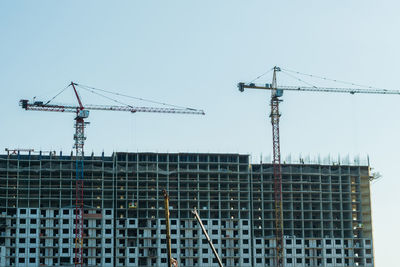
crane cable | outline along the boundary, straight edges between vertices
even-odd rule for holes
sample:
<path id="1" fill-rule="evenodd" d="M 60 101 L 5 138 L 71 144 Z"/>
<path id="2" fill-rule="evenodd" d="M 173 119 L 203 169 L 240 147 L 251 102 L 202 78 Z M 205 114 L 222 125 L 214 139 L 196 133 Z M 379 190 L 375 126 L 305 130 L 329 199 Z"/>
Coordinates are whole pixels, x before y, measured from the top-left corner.
<path id="1" fill-rule="evenodd" d="M 104 95 L 94 91 L 90 89 L 79 86 L 81 88 L 84 90 L 88 91 L 99 96 L 103 97 L 116 103 L 124 105 L 130 107 L 130 108 L 134 108 L 134 107 L 130 105 L 120 101 Z"/>
<path id="2" fill-rule="evenodd" d="M 136 97 L 123 94 L 116 92 L 111 91 L 97 88 L 81 84 L 77 84 L 76 82 L 76 85 L 83 89 L 89 89 L 102 92 L 111 94 L 115 95 L 129 98 L 138 100 L 152 103 L 166 106 L 174 107 L 176 108 L 189 109 L 193 110 L 192 108 L 181 106 L 156 101 L 143 98 Z M 92 93 L 94 92 L 92 91 L 91 91 Z"/>
<path id="3" fill-rule="evenodd" d="M 266 72 L 260 75 L 251 81 L 249 82 L 252 83 L 262 77 L 271 72 L 274 68 L 269 69 L 267 72 Z"/>
<path id="4" fill-rule="evenodd" d="M 191 110 L 197 110 L 197 109 L 181 106 L 165 103 L 151 100 L 132 96 L 127 95 L 102 89 L 96 88 L 89 86 L 76 83 L 74 83 L 74 84 L 82 89 L 107 99 L 119 104 L 132 108 L 134 108 L 133 106 L 105 95 L 95 91 L 99 91 L 107 93 L 134 99 L 152 103 L 167 106 L 184 109 Z M 70 84 L 69 84 L 59 92 L 53 97 L 43 105 L 47 105 L 62 93 L 69 87 L 72 85 Z"/>
<path id="5" fill-rule="evenodd" d="M 318 89 L 318 87 L 313 84 L 312 84 L 301 79 L 295 76 L 290 74 L 285 71 L 281 71 L 281 72 L 290 77 L 294 79 L 304 83 L 316 89 Z"/>
<path id="6" fill-rule="evenodd" d="M 371 89 L 375 89 L 380 90 L 383 88 L 378 88 L 373 86 L 363 85 L 345 81 L 334 79 L 329 78 L 321 76 L 310 74 L 305 73 L 288 69 L 282 68 L 280 69 L 287 74 L 289 74 L 286 72 L 289 72 L 305 76 L 309 76 L 310 77 L 333 82 L 345 84 L 354 86 L 366 88 Z"/>
<path id="7" fill-rule="evenodd" d="M 62 93 L 70 86 L 72 85 L 70 84 L 68 85 L 64 88 L 58 93 L 44 104 L 45 105 L 49 104 L 49 103 Z"/>

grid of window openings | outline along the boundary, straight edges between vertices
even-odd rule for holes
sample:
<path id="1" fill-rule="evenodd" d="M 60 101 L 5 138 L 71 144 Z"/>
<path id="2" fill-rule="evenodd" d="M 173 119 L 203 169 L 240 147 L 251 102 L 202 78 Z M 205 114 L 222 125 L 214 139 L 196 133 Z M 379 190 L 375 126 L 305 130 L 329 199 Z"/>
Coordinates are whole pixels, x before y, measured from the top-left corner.
<path id="1" fill-rule="evenodd" d="M 250 155 L 232 154 L 168 153 L 115 153 L 110 156 L 86 156 L 84 164 L 85 168 L 84 261 L 87 266 L 165 266 L 167 260 L 163 189 L 167 189 L 170 197 L 170 206 L 172 253 L 181 266 L 217 266 L 209 246 L 190 210 L 196 207 L 225 266 L 274 266 L 274 248 L 273 172 L 271 164 L 249 164 Z M 368 166 L 285 164 L 282 170 L 283 178 L 284 246 L 285 266 L 374 266 L 373 253 Z M 73 264 L 75 220 L 75 157 L 61 155 L 0 155 L 0 266 L 67 266 Z"/>

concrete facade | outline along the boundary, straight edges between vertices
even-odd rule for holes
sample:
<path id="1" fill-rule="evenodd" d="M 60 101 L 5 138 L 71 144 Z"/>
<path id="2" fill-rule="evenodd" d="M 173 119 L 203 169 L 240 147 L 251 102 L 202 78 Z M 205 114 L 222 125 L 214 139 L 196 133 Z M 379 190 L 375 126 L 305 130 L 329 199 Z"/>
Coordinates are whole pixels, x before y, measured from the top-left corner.
<path id="1" fill-rule="evenodd" d="M 162 189 L 168 189 L 170 200 L 172 253 L 181 266 L 217 266 L 207 242 L 190 211 L 196 207 L 225 266 L 273 266 L 274 250 L 273 170 L 271 164 L 251 164 L 249 155 L 231 154 L 162 153 L 115 153 L 110 156 L 95 156 L 85 157 L 85 178 L 84 255 L 85 263 L 90 266 L 166 266 L 165 222 Z M 284 164 L 282 169 L 285 252 L 285 266 L 374 266 L 369 183 L 369 166 L 302 164 Z M 74 157 L 62 155 L 0 155 L 0 240 L 1 266 L 49 266 L 68 265 L 73 263 L 74 245 L 75 162 Z"/>

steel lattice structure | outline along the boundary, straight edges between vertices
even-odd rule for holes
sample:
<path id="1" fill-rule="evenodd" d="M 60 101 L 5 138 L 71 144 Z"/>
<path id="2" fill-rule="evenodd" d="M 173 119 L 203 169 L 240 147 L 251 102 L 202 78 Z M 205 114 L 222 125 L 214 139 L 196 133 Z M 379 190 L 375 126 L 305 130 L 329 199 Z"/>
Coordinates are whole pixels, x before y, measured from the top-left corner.
<path id="1" fill-rule="evenodd" d="M 84 134 L 85 124 L 84 119 L 77 114 L 75 127 L 76 129 L 74 137 L 75 141 L 76 157 L 76 203 L 75 210 L 76 214 L 75 235 L 75 266 L 83 266 L 83 220 L 84 204 L 83 200 L 84 184 L 84 177 L 83 173 L 84 169 L 84 142 L 85 138 Z"/>
<path id="2" fill-rule="evenodd" d="M 272 127 L 273 147 L 273 161 L 274 183 L 274 194 L 275 216 L 275 238 L 276 242 L 275 261 L 275 266 L 279 267 L 283 266 L 283 218 L 282 195 L 282 182 L 281 163 L 280 146 L 279 123 L 280 116 L 279 109 L 279 103 L 281 100 L 277 97 L 281 96 L 276 91 L 272 91 L 271 104 L 271 112 L 270 114 Z M 272 86 L 276 89 L 276 73 L 277 69 L 274 68 L 273 81 Z"/>

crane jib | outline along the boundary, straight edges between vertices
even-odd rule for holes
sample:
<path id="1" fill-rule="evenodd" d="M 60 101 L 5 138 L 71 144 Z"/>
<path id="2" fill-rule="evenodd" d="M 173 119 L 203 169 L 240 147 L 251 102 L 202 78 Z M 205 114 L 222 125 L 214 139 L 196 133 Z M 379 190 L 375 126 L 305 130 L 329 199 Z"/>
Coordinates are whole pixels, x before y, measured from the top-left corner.
<path id="1" fill-rule="evenodd" d="M 343 88 L 317 87 L 295 86 L 278 86 L 275 88 L 272 87 L 271 84 L 264 84 L 266 85 L 250 83 L 249 84 L 243 83 L 238 83 L 238 87 L 241 92 L 243 92 L 245 88 L 248 89 L 274 90 L 290 91 L 321 92 L 338 93 L 361 94 L 387 94 L 400 95 L 400 90 L 376 89 L 354 88 Z"/>
<path id="2" fill-rule="evenodd" d="M 83 110 L 79 106 L 67 105 L 47 105 L 40 101 L 30 102 L 27 100 L 20 100 L 20 105 L 23 109 L 27 110 L 42 111 L 65 112 L 75 113 L 85 110 L 115 111 L 124 111 L 134 113 L 138 112 L 155 113 L 163 113 L 186 114 L 201 115 L 205 115 L 204 110 L 198 110 L 190 108 L 183 109 L 175 108 L 169 108 L 147 107 L 119 106 L 93 105 L 85 105 Z"/>

